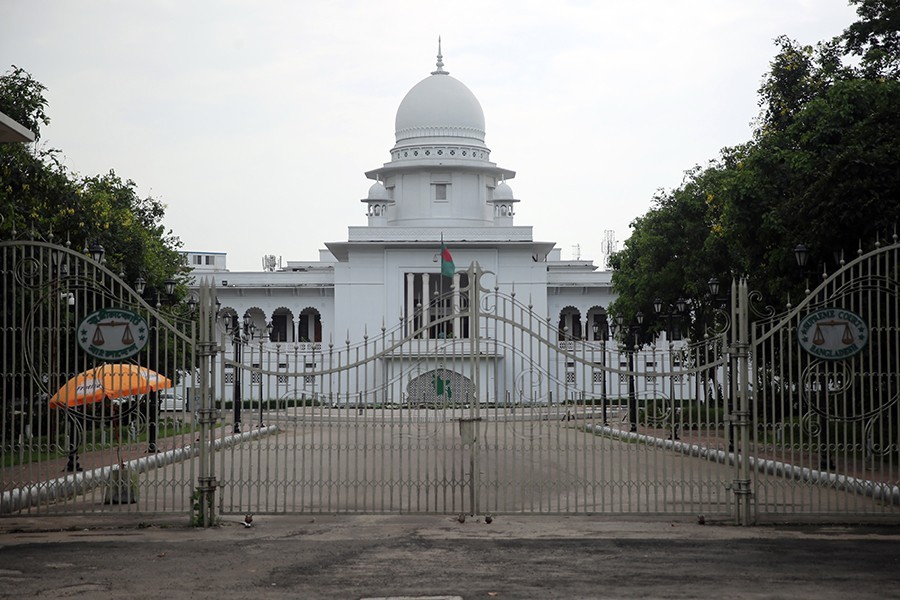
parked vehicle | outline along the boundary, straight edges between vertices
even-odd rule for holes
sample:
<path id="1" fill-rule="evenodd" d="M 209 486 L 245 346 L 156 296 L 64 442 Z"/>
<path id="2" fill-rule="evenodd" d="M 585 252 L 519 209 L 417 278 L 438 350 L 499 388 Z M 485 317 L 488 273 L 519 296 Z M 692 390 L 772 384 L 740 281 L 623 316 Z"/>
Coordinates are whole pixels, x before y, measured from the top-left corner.
<path id="1" fill-rule="evenodd" d="M 189 410 L 189 403 L 183 396 L 172 390 L 164 390 L 159 392 L 159 411 L 180 411 Z"/>

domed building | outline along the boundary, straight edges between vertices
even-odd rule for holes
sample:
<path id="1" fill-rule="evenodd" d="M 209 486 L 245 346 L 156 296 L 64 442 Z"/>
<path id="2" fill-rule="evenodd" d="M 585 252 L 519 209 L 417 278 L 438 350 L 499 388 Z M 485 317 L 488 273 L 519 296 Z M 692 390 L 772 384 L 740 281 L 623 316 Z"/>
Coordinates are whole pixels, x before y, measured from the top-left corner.
<path id="1" fill-rule="evenodd" d="M 364 174 L 372 181 L 363 202 L 367 224 L 349 227 L 346 241 L 326 242 L 318 261 L 269 261 L 262 272 L 227 272 L 222 255 L 188 253 L 196 275 L 213 277 L 223 311 L 235 318 L 248 315 L 257 332 L 269 330 L 266 341 L 303 349 L 316 344 L 362 340 L 378 331 L 401 325 L 407 333 L 420 328 L 420 338 L 466 336 L 465 324 L 453 319 L 436 330 L 426 325 L 451 316 L 462 301 L 454 292 L 468 286 L 468 267 L 476 262 L 489 277 L 490 288 L 517 297 L 557 331 L 554 343 L 607 339 L 608 329 L 605 309 L 613 299 L 609 273 L 587 260 L 564 260 L 553 242 L 534 240 L 531 226 L 515 223 L 517 200 L 510 184 L 516 173 L 493 162 L 486 140 L 486 122 L 481 103 L 468 87 L 445 70 L 439 46 L 435 70 L 411 88 L 396 110 L 395 137 L 388 162 Z M 451 277 L 442 276 L 440 254 L 445 247 L 456 267 Z M 452 294 L 445 302 L 431 300 Z"/>

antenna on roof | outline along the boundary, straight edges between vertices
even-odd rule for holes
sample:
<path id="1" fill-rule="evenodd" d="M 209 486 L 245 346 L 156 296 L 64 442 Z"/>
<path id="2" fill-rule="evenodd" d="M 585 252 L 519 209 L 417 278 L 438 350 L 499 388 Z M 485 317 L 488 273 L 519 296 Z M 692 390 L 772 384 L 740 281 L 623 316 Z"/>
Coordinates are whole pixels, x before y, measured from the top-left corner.
<path id="1" fill-rule="evenodd" d="M 602 256 L 602 263 L 601 267 L 605 270 L 609 268 L 609 256 L 617 251 L 617 244 L 615 238 L 615 230 L 605 230 L 601 248 Z"/>
<path id="2" fill-rule="evenodd" d="M 438 49 L 437 60 L 436 65 L 437 69 L 431 73 L 433 75 L 444 74 L 448 74 L 450 72 L 442 70 L 444 65 L 442 60 L 441 45 L 441 39 L 439 35 L 438 42 Z"/>
<path id="3" fill-rule="evenodd" d="M 262 259 L 262 266 L 264 271 L 269 272 L 274 272 L 277 268 L 281 269 L 281 257 L 277 257 L 274 255 L 264 255 Z"/>

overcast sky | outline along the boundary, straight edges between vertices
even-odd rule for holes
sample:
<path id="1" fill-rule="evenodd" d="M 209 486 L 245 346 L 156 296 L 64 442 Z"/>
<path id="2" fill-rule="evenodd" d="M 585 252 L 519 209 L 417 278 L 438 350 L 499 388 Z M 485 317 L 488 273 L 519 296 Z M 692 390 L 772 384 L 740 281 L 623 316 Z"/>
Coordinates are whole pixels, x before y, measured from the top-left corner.
<path id="1" fill-rule="evenodd" d="M 408 90 L 433 70 L 440 34 L 446 70 L 472 90 L 483 106 L 492 161 L 518 174 L 508 182 L 519 200 L 516 225 L 533 225 L 535 240 L 556 242 L 566 260 L 576 255 L 601 262 L 603 231 L 614 230 L 620 247 L 630 233 L 630 221 L 649 210 L 655 190 L 677 187 L 687 169 L 716 157 L 721 148 L 747 141 L 758 110 L 757 91 L 775 51 L 773 40 L 782 33 L 809 45 L 838 34 L 856 18 L 846 0 L 677 0 L 357 1 L 25 0 L 0 0 L 0 70 L 21 66 L 47 87 L 51 124 L 42 131 L 41 143 L 63 150 L 67 167 L 86 176 L 113 170 L 167 205 L 166 223 L 190 250 L 227 252 L 230 270 L 259 270 L 265 253 L 291 260 L 314 260 L 326 241 L 347 240 L 347 226 L 366 224 L 364 198 L 371 183 L 363 174 L 390 160 L 396 110 Z"/>

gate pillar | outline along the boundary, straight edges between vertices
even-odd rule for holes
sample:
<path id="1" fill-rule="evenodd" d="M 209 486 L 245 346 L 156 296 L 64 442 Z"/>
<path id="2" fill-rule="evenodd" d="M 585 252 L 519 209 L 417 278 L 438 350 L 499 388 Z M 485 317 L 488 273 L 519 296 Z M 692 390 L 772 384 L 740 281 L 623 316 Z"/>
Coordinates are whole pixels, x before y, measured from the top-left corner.
<path id="1" fill-rule="evenodd" d="M 217 411 L 214 406 L 212 377 L 214 371 L 212 357 L 217 353 L 217 345 L 214 339 L 216 314 L 215 303 L 215 291 L 207 282 L 202 282 L 199 291 L 200 298 L 199 303 L 199 388 L 200 408 L 198 412 L 200 428 L 199 441 L 199 472 L 196 489 L 196 501 L 192 500 L 192 524 L 205 527 L 212 526 L 215 522 L 215 493 L 217 486 L 214 466 L 215 462 L 214 447 L 215 423 Z"/>
<path id="2" fill-rule="evenodd" d="M 741 277 L 739 281 L 732 283 L 732 338 L 729 350 L 729 361 L 733 375 L 731 379 L 731 397 L 737 399 L 731 417 L 735 432 L 734 451 L 738 454 L 735 458 L 736 474 L 732 489 L 735 499 L 735 518 L 738 525 L 749 526 L 752 520 L 750 512 L 751 503 L 750 474 L 750 441 L 752 420 L 750 407 L 749 320 L 749 304 L 748 283 L 746 277 Z"/>

